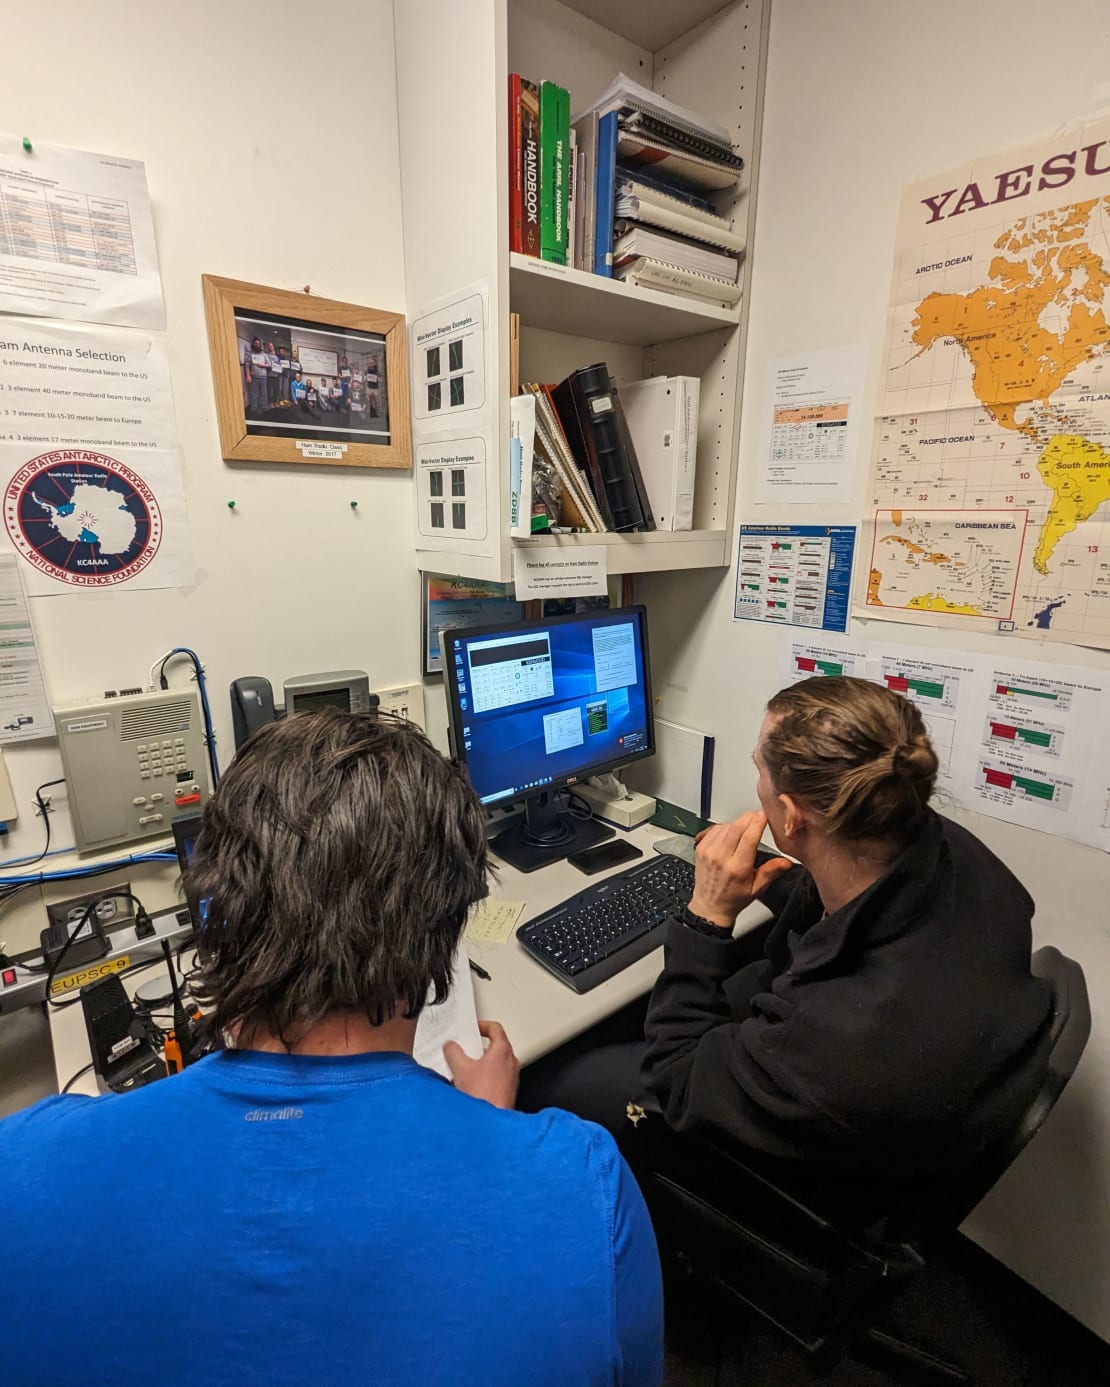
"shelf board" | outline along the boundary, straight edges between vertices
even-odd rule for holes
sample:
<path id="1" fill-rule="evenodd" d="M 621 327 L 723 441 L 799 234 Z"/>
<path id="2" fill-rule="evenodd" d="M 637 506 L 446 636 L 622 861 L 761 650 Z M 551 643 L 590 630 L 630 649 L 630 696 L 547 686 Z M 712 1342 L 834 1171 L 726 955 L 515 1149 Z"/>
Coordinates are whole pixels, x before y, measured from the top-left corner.
<path id="1" fill-rule="evenodd" d="M 644 347 L 722 328 L 735 327 L 739 322 L 739 306 L 728 308 L 625 284 L 621 281 L 513 253 L 510 257 L 510 301 L 512 311 L 521 314 L 523 326 Z"/>
<path id="2" fill-rule="evenodd" d="M 610 574 L 664 571 L 728 566 L 728 532 L 721 530 L 666 531 L 538 536 L 513 542 L 515 548 L 535 547 L 572 549 L 581 547 L 602 546 L 607 549 L 607 567 Z"/>
<path id="3" fill-rule="evenodd" d="M 731 0 L 663 0 L 639 0 L 631 6 L 624 0 L 564 0 L 568 7 L 608 29 L 654 53 L 663 48 L 713 14 L 726 7 Z"/>

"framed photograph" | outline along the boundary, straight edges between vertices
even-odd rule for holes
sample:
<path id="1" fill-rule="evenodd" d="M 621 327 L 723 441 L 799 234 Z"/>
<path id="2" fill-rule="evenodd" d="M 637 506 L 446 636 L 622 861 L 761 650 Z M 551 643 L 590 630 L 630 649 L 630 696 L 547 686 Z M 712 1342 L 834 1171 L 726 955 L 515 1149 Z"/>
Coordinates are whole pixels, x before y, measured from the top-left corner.
<path id="1" fill-rule="evenodd" d="M 492 623 L 524 620 L 528 604 L 515 601 L 512 586 L 423 572 L 422 633 L 422 668 L 425 675 L 443 674 L 440 634 L 444 629 Z"/>
<path id="2" fill-rule="evenodd" d="M 316 463 L 362 467 L 411 468 L 411 446 L 407 362 L 403 315 L 207 275 L 202 277 L 222 455 L 228 461 Z"/>

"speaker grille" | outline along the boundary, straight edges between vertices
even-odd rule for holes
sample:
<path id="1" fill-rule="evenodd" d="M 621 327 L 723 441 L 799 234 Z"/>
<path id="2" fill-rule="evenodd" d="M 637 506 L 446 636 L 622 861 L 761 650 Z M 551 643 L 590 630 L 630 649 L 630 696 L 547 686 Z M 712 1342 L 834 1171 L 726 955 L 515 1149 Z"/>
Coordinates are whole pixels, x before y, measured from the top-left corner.
<path id="1" fill-rule="evenodd" d="M 190 699 L 179 699 L 123 709 L 120 716 L 121 739 L 128 740 L 156 737 L 189 730 L 192 704 Z"/>

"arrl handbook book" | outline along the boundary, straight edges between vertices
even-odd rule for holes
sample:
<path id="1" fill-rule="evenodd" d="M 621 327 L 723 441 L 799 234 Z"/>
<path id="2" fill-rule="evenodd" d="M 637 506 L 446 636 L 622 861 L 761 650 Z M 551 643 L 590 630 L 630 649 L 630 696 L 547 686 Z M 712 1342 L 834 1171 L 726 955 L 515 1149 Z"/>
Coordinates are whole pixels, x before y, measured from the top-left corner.
<path id="1" fill-rule="evenodd" d="M 566 265 L 568 245 L 568 176 L 570 99 L 566 89 L 553 82 L 543 81 L 540 85 L 540 257 L 555 264 Z"/>

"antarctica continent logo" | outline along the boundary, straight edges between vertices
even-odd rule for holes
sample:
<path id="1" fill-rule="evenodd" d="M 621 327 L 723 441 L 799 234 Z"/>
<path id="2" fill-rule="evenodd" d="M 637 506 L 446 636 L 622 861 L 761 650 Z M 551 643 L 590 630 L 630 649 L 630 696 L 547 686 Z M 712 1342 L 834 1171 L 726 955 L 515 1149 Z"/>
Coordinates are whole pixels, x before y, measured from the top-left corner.
<path id="1" fill-rule="evenodd" d="M 161 514 L 153 491 L 140 476 L 111 456 L 75 447 L 46 453 L 31 459 L 13 475 L 4 492 L 4 521 L 10 540 L 27 561 L 44 574 L 68 585 L 102 588 L 127 581 L 145 569 L 158 552 L 163 530 Z"/>

